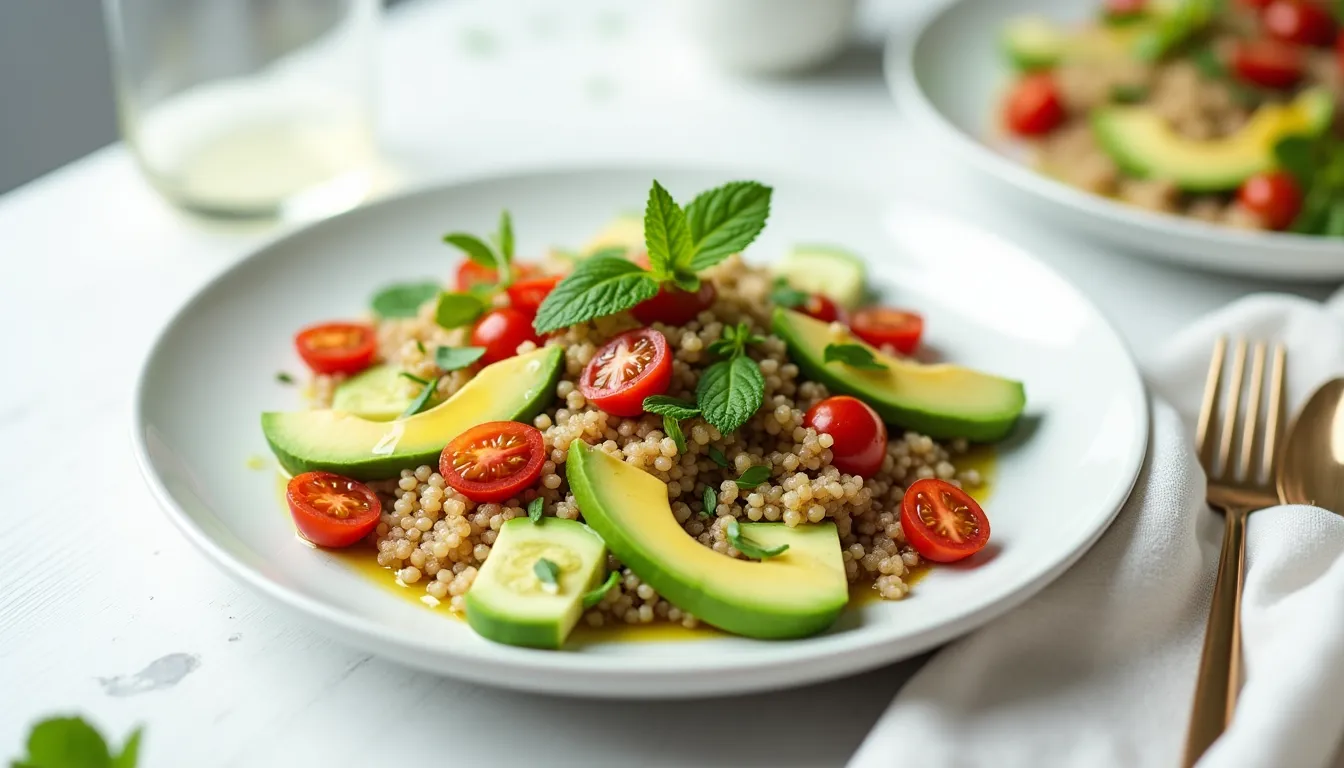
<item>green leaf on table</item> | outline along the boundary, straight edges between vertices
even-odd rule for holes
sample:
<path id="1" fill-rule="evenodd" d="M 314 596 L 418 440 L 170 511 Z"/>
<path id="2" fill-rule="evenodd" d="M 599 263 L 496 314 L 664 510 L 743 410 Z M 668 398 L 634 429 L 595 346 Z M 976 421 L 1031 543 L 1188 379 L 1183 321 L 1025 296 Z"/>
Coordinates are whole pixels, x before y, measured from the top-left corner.
<path id="1" fill-rule="evenodd" d="M 672 198 L 668 191 L 655 180 L 650 191 L 645 213 L 644 226 L 645 242 L 652 273 L 660 280 L 670 279 L 689 269 L 694 254 L 690 231 L 685 214 Z"/>
<path id="2" fill-rule="evenodd" d="M 542 584 L 543 590 L 551 594 L 556 594 L 558 591 L 560 570 L 558 565 L 549 559 L 541 558 L 534 564 L 534 572 Z"/>
<path id="3" fill-rule="evenodd" d="M 742 490 L 752 490 L 768 480 L 770 475 L 770 468 L 763 465 L 755 465 L 750 467 L 737 478 L 735 482 Z"/>
<path id="4" fill-rule="evenodd" d="M 422 282 L 394 284 L 383 288 L 374 295 L 371 301 L 371 307 L 376 314 L 383 318 L 407 318 L 416 316 L 420 307 L 440 292 L 440 286 L 437 282 L 426 281 Z"/>
<path id="5" fill-rule="evenodd" d="M 14 768 L 135 768 L 141 736 L 141 728 L 132 732 L 119 754 L 113 756 L 104 738 L 92 725 L 78 717 L 52 717 L 35 724 L 30 732 L 26 745 L 26 756 L 11 763 Z"/>
<path id="6" fill-rule="evenodd" d="M 400 415 L 400 419 L 408 418 L 421 412 L 425 409 L 437 390 L 438 385 L 442 377 L 438 377 L 425 385 L 417 396 L 407 407 L 404 412 Z"/>
<path id="7" fill-rule="evenodd" d="M 604 582 L 596 588 L 584 594 L 582 598 L 582 605 L 584 609 L 589 609 L 594 607 L 601 603 L 606 594 L 618 584 L 620 579 L 619 574 L 615 571 L 611 571 Z"/>
<path id="8" fill-rule="evenodd" d="M 886 370 L 888 366 L 878 361 L 868 348 L 857 344 L 833 344 L 826 345 L 823 355 L 824 363 L 838 362 L 851 367 L 864 370 Z"/>
<path id="9" fill-rule="evenodd" d="M 438 325 L 446 329 L 460 328 L 471 324 L 484 313 L 486 306 L 485 302 L 475 294 L 466 292 L 452 292 L 444 291 L 439 293 L 435 309 L 435 320 Z"/>
<path id="10" fill-rule="evenodd" d="M 709 518 L 715 516 L 717 508 L 718 500 L 717 494 L 712 486 L 706 485 L 703 493 L 701 517 Z"/>
<path id="11" fill-rule="evenodd" d="M 542 522 L 544 501 L 541 497 L 536 497 L 530 502 L 527 508 L 528 517 L 532 523 L 536 524 Z"/>
<path id="12" fill-rule="evenodd" d="M 696 404 L 666 395 L 654 395 L 645 398 L 642 405 L 643 409 L 647 412 L 672 417 L 678 420 L 688 419 L 700 415 L 700 409 Z"/>
<path id="13" fill-rule="evenodd" d="M 730 544 L 746 557 L 757 560 L 764 560 L 781 555 L 789 549 L 789 545 L 785 544 L 769 548 L 762 547 L 743 536 L 736 518 L 728 518 L 724 526 L 725 533 Z"/>
<path id="14" fill-rule="evenodd" d="M 657 293 L 659 285 L 653 275 L 632 262 L 619 258 L 593 257 L 583 261 L 551 291 L 540 307 L 534 321 L 534 327 L 538 333 L 545 333 L 629 309 Z"/>
<path id="15" fill-rule="evenodd" d="M 480 359 L 486 350 L 482 347 L 453 347 L 441 346 L 436 350 L 435 363 L 443 371 L 448 372 L 467 367 Z"/>
<path id="16" fill-rule="evenodd" d="M 120 753 L 112 759 L 111 768 L 136 768 L 138 761 L 138 754 L 143 728 L 136 728 L 128 738 Z"/>
<path id="17" fill-rule="evenodd" d="M 737 356 L 714 364 L 703 372 L 697 388 L 697 402 L 706 421 L 719 429 L 722 434 L 726 435 L 734 431 L 755 414 L 762 404 L 764 395 L 764 380 L 757 362 L 745 356 Z"/>
<path id="18" fill-rule="evenodd" d="M 769 215 L 772 189 L 757 182 L 739 180 L 699 194 L 686 208 L 686 216 L 694 246 L 694 255 L 688 264 L 691 270 L 697 272 L 721 262 L 729 256 L 745 249 L 763 230 Z"/>

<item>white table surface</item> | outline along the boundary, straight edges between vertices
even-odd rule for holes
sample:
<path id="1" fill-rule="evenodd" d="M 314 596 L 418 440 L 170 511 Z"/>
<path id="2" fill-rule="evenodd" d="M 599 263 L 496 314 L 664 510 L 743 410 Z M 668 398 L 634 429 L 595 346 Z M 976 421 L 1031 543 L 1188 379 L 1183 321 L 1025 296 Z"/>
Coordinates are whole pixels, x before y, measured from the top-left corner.
<path id="1" fill-rule="evenodd" d="M 83 712 L 117 740 L 137 723 L 147 726 L 141 766 L 574 765 L 842 765 L 918 661 L 791 692 L 727 699 L 658 703 L 600 702 L 520 695 L 439 678 L 341 646 L 236 584 L 196 554 L 156 507 L 133 465 L 128 408 L 134 380 L 152 335 L 193 290 L 285 227 L 228 228 L 184 218 L 147 189 L 124 148 L 116 144 L 0 198 L 0 321 L 7 330 L 0 381 L 0 455 L 8 480 L 0 526 L 0 763 L 17 754 L 32 719 L 57 712 Z M 1140 357 L 1196 315 L 1269 285 L 1169 268 L 1080 242 L 1010 208 L 1010 196 L 925 148 L 907 132 L 880 76 L 880 48 L 861 44 L 827 70 L 795 81 L 746 81 L 715 73 L 682 48 L 660 7 L 617 0 L 476 2 L 420 1 L 388 17 L 381 56 L 383 132 L 396 187 L 502 169 L 587 162 L 689 161 L 793 169 L 902 188 L 1019 241 L 1080 286 L 1116 324 Z M 922 0 L 895 0 L 864 9 L 864 37 L 877 41 L 888 26 L 904 24 Z M 189 655 L 195 666 L 175 684 L 160 674 L 134 679 L 151 661 Z M 1322 298 L 1329 286 L 1287 286 L 1275 288 Z"/>

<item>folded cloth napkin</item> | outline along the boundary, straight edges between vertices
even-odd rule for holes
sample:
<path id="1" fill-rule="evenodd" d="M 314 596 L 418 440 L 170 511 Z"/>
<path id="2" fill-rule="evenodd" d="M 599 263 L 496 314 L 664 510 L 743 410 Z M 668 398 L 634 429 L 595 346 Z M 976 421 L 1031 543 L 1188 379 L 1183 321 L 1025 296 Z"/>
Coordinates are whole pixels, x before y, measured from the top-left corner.
<path id="1" fill-rule="evenodd" d="M 1105 536 L 1074 567 L 1021 607 L 940 651 L 901 691 L 851 761 L 850 768 L 874 768 L 912 761 L 926 766 L 1126 766 L 1176 766 L 1181 757 L 1221 540 L 1223 518 L 1205 505 L 1205 478 L 1194 455 L 1193 434 L 1213 340 L 1224 332 L 1285 341 L 1288 346 L 1287 393 L 1294 412 L 1320 383 L 1344 373 L 1344 295 L 1323 305 L 1294 296 L 1262 295 L 1245 298 L 1199 321 L 1176 338 L 1147 367 L 1152 425 L 1147 459 L 1132 495 Z M 1280 506 L 1250 516 L 1243 621 L 1246 680 L 1232 726 L 1201 759 L 1200 768 L 1235 766 L 1302 768 L 1333 765 L 1344 726 L 1344 558 L 1344 518 L 1316 507 Z"/>

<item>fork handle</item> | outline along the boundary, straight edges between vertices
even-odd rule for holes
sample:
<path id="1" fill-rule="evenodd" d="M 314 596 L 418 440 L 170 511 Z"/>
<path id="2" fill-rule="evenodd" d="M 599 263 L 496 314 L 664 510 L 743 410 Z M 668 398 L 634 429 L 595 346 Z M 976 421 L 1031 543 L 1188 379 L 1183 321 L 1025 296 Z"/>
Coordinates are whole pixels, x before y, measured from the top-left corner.
<path id="1" fill-rule="evenodd" d="M 1207 625 L 1185 750 L 1183 765 L 1187 768 L 1194 765 L 1231 722 L 1242 680 L 1240 616 L 1245 559 L 1245 530 L 1249 509 L 1229 509 L 1224 512 L 1226 520 L 1219 563 Z"/>

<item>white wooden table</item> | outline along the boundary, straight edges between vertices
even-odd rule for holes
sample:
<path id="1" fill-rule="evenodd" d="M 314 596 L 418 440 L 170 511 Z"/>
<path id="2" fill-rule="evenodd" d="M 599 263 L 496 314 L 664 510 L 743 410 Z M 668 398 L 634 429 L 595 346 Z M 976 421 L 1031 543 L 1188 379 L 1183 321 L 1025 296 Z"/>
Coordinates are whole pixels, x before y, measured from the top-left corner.
<path id="1" fill-rule="evenodd" d="M 842 765 L 918 661 L 819 686 L 773 695 L 672 703 L 591 702 L 506 693 L 435 677 L 339 645 L 231 581 L 192 551 L 156 507 L 133 466 L 128 435 L 130 391 L 151 336 L 187 297 L 216 273 L 284 228 L 233 229 L 184 218 L 148 190 L 122 146 L 115 144 L 0 199 L 0 323 L 6 330 L 0 374 L 0 463 L 7 479 L 0 521 L 0 762 L 17 755 L 31 720 L 56 712 L 84 712 L 117 740 L 138 722 L 147 725 L 142 766 L 579 765 Z M 394 188 L 510 168 L 563 164 L 675 161 L 800 170 L 903 187 L 1025 244 L 1081 287 L 1118 326 L 1139 357 L 1194 316 L 1267 285 L 1162 267 L 1082 243 L 1006 206 L 1009 196 L 924 148 L 908 133 L 880 78 L 880 47 L 860 47 L 823 72 L 796 81 L 750 82 L 717 75 L 682 49 L 659 7 L 616 0 L 476 2 L 420 1 L 389 16 L 381 59 L 384 132 Z M 865 36 L 877 41 L 886 27 L 905 23 L 917 0 L 865 8 Z M 1278 286 L 1320 298 L 1327 287 Z"/>

